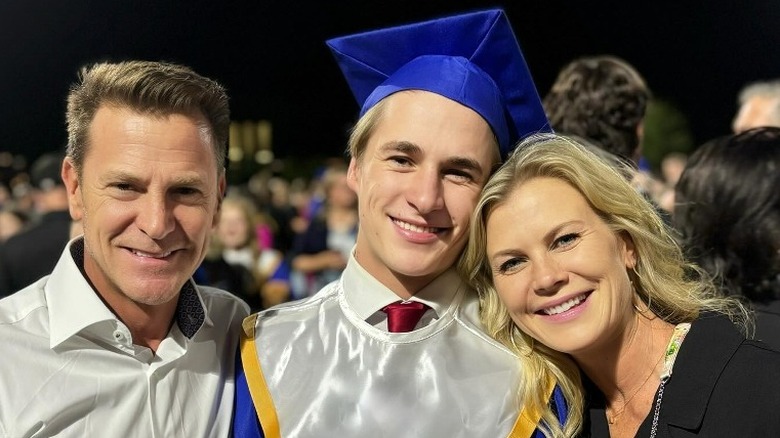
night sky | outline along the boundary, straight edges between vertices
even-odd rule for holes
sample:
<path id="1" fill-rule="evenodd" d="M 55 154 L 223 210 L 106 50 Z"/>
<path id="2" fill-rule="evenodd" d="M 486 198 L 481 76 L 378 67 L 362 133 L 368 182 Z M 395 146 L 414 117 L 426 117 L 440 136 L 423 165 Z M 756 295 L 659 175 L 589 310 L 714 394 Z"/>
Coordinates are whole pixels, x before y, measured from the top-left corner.
<path id="1" fill-rule="evenodd" d="M 728 132 L 739 87 L 752 80 L 780 77 L 780 3 L 776 0 L 704 1 L 565 1 L 551 0 L 495 2 L 475 1 L 272 1 L 205 1 L 55 0 L 47 1 L 5 0 L 0 2 L 1 76 L 0 121 L 2 128 L 0 151 L 24 153 L 31 159 L 45 151 L 62 147 L 65 142 L 64 111 L 67 91 L 81 65 L 102 60 L 119 60 L 131 58 L 180 62 L 223 83 L 229 90 L 233 120 L 269 119 L 274 125 L 274 150 L 279 157 L 342 154 L 348 127 L 354 122 L 358 108 L 324 42 L 329 37 L 499 5 L 507 11 L 541 96 L 547 92 L 558 71 L 566 62 L 581 55 L 612 54 L 628 60 L 643 74 L 655 95 L 671 101 L 688 117 L 696 144 Z"/>

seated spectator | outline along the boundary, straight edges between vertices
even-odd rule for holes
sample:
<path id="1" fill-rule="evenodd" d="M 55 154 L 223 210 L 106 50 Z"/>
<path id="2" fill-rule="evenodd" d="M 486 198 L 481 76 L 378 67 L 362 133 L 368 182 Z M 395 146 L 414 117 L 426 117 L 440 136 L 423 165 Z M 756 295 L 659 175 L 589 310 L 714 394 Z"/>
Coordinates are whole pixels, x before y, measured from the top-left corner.
<path id="1" fill-rule="evenodd" d="M 28 215 L 18 209 L 10 208 L 0 209 L 0 244 L 12 236 L 20 232 L 26 225 L 29 219 Z"/>
<path id="2" fill-rule="evenodd" d="M 32 283 L 51 272 L 71 237 L 72 220 L 68 208 L 68 200 L 66 188 L 60 175 L 65 152 L 54 152 L 42 155 L 30 167 L 30 176 L 36 221 L 25 230 L 10 238 L 0 246 L 0 297 L 8 295 Z"/>
<path id="3" fill-rule="evenodd" d="M 345 267 L 356 240 L 358 223 L 357 202 L 356 194 L 348 187 L 346 166 L 332 165 L 322 175 L 325 197 L 317 215 L 312 218 L 305 232 L 296 237 L 290 256 L 294 279 L 293 287 L 296 299 L 311 296 L 327 284 L 337 279 Z"/>
<path id="4" fill-rule="evenodd" d="M 661 161 L 662 184 L 661 191 L 657 197 L 660 206 L 663 210 L 671 213 L 674 211 L 675 197 L 675 188 L 684 169 L 688 158 L 686 153 L 679 152 L 669 152 Z"/>
<path id="5" fill-rule="evenodd" d="M 266 208 L 268 214 L 277 226 L 274 236 L 274 247 L 285 254 L 291 249 L 295 234 L 293 227 L 297 214 L 295 207 L 291 204 L 290 193 L 290 182 L 280 177 L 272 177 L 268 182 L 269 199 Z"/>
<path id="6" fill-rule="evenodd" d="M 286 301 L 289 297 L 290 288 L 283 253 L 271 247 L 261 248 L 256 231 L 258 223 L 258 212 L 251 200 L 241 195 L 229 194 L 222 202 L 219 222 L 212 238 L 212 250 L 204 262 L 203 269 L 211 273 L 211 277 L 202 278 L 208 285 L 218 280 L 217 274 L 224 278 L 218 281 L 229 281 L 223 285 L 247 301 L 254 311 Z M 213 269 L 214 265 L 229 269 L 220 271 Z"/>

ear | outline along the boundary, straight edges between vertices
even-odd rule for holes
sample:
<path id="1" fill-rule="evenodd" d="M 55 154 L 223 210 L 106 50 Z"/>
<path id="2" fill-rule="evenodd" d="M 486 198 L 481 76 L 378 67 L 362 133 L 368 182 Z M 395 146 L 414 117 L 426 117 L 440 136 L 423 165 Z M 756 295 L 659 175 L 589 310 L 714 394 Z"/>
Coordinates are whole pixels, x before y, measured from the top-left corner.
<path id="1" fill-rule="evenodd" d="M 216 209 L 215 209 L 213 218 L 212 219 L 212 230 L 214 230 L 218 224 L 220 218 L 221 208 L 222 202 L 226 193 L 227 186 L 225 172 L 223 169 L 220 173 L 218 184 L 218 191 L 217 196 L 218 196 Z"/>
<path id="2" fill-rule="evenodd" d="M 637 261 L 637 257 L 635 245 L 630 235 L 626 232 L 622 232 L 619 236 L 619 245 L 621 249 L 623 256 L 624 263 L 627 269 L 631 270 L 635 268 Z"/>
<path id="3" fill-rule="evenodd" d="M 355 157 L 351 157 L 349 165 L 347 175 L 347 183 L 348 187 L 356 193 L 358 193 L 360 167 L 358 161 Z"/>
<path id="4" fill-rule="evenodd" d="M 61 172 L 61 176 L 66 188 L 67 192 L 69 206 L 69 210 L 71 217 L 74 221 L 80 221 L 84 215 L 84 210 L 82 192 L 79 177 L 71 157 L 66 157 L 63 161 Z"/>

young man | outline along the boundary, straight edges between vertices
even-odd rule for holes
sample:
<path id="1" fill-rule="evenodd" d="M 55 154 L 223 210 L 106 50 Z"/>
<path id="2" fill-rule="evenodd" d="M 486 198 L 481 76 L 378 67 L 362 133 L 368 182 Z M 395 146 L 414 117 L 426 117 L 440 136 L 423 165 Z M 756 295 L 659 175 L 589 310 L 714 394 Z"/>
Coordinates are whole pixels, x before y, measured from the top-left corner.
<path id="1" fill-rule="evenodd" d="M 247 305 L 225 291 L 195 286 L 189 278 L 204 257 L 225 186 L 224 160 L 229 124 L 228 98 L 220 85 L 180 65 L 135 61 L 115 64 L 97 64 L 85 69 L 68 96 L 67 119 L 69 142 L 62 170 L 72 218 L 82 222 L 84 235 L 69 242 L 52 273 L 0 302 L 0 436 L 91 436 L 186 437 L 227 436 L 230 430 L 234 395 L 234 362 L 241 322 L 248 312 Z"/>
<path id="2" fill-rule="evenodd" d="M 243 323 L 248 335 L 242 342 L 242 359 L 252 400 L 248 400 L 247 387 L 239 380 L 236 435 L 257 436 L 257 415 L 265 437 L 365 436 L 497 437 L 535 429 L 533 414 L 521 416 L 513 389 L 520 378 L 517 358 L 481 332 L 477 314 L 477 297 L 459 278 L 453 267 L 466 243 L 470 218 L 481 190 L 493 170 L 520 136 L 548 129 L 537 92 L 506 16 L 499 10 L 490 10 L 333 39 L 329 43 L 363 111 L 350 139 L 349 186 L 357 192 L 360 225 L 354 250 L 341 279 L 327 286 L 312 298 L 271 309 Z"/>

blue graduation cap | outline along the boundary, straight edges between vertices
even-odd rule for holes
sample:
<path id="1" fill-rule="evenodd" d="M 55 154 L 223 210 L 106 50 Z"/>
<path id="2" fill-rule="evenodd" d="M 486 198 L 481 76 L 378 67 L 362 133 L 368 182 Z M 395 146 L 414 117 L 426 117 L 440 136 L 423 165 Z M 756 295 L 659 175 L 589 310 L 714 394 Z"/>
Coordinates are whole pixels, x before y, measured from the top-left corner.
<path id="1" fill-rule="evenodd" d="M 362 105 L 361 116 L 382 99 L 398 91 L 414 89 L 436 93 L 469 107 L 482 116 L 490 125 L 498 140 L 502 155 L 506 157 L 518 139 L 533 133 L 551 131 L 543 107 L 520 48 L 507 17 L 502 9 L 491 9 L 329 39 L 327 43 L 335 57 L 358 103 Z"/>

